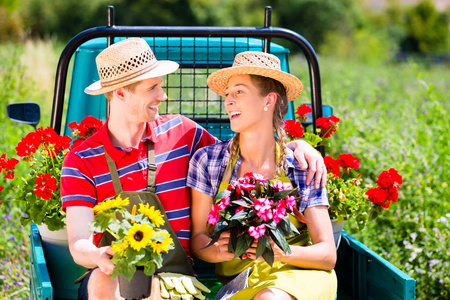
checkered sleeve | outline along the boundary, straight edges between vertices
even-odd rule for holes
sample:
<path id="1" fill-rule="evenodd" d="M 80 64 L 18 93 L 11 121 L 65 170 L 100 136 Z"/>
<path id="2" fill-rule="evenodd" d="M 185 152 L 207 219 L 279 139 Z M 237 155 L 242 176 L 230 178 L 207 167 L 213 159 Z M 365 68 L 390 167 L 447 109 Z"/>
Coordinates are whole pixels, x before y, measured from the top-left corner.
<path id="1" fill-rule="evenodd" d="M 288 154 L 287 161 L 286 165 L 287 165 L 288 174 L 287 174 L 292 183 L 293 183 L 294 187 L 298 187 L 298 191 L 297 196 L 300 197 L 298 207 L 298 211 L 303 212 L 306 208 L 310 207 L 322 205 L 329 207 L 328 194 L 326 188 L 321 188 L 320 186 L 317 190 L 314 186 L 314 177 L 309 185 L 306 185 L 306 181 L 308 169 L 302 170 L 299 165 L 295 160 L 292 155 Z"/>
<path id="2" fill-rule="evenodd" d="M 214 196 L 213 192 L 213 188 L 207 164 L 208 164 L 208 153 L 207 151 L 208 147 L 204 147 L 196 151 L 192 158 L 190 159 L 189 168 L 187 179 L 187 186 L 188 186 L 210 196 Z"/>

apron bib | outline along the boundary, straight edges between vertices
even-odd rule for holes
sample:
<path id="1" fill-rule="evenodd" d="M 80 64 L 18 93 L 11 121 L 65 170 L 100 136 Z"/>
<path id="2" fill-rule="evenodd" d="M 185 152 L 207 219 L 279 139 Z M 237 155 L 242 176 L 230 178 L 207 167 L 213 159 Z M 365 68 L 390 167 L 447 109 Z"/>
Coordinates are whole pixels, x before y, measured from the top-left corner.
<path id="1" fill-rule="evenodd" d="M 116 165 L 110 156 L 105 151 L 105 154 L 115 191 L 116 195 L 121 195 L 122 199 L 129 198 L 129 205 L 125 208 L 131 213 L 134 204 L 137 208 L 141 202 L 143 204 L 148 204 L 156 209 L 160 210 L 165 222 L 160 228 L 167 230 L 174 242 L 174 249 L 162 254 L 163 262 L 162 268 L 156 268 L 156 273 L 169 272 L 187 275 L 194 276 L 192 265 L 183 247 L 176 234 L 171 226 L 164 209 L 158 197 L 155 193 L 155 180 L 157 167 L 155 163 L 154 147 L 154 143 L 148 140 L 148 161 L 149 165 L 148 170 L 148 177 L 147 188 L 145 192 L 123 191 L 120 181 Z M 110 233 L 105 232 L 100 239 L 98 247 L 106 246 L 110 246 L 115 239 Z"/>
<path id="2" fill-rule="evenodd" d="M 233 260 L 217 263 L 215 271 L 217 277 L 222 283 L 226 283 L 230 281 L 235 277 L 250 267 L 261 262 L 248 259 L 244 260 L 238 259 Z M 293 216 L 289 215 L 290 222 L 299 230 L 300 234 L 294 236 L 286 239 L 289 244 L 292 245 L 305 246 L 311 244 L 309 233 L 306 229 L 301 230 L 300 228 L 304 227 L 304 224 L 300 222 Z M 239 148 L 231 163 L 231 168 L 227 165 L 226 170 L 230 170 L 230 174 L 224 174 L 224 178 L 221 182 L 217 194 L 221 191 L 227 189 L 228 186 L 239 155 Z M 271 180 L 271 182 L 277 180 L 291 183 L 283 168 L 279 177 L 275 179 Z M 276 159 L 278 159 L 280 150 L 278 144 L 276 146 Z M 275 262 L 274 266 L 281 264 L 280 262 Z M 220 199 L 215 199 L 216 201 L 220 201 Z"/>

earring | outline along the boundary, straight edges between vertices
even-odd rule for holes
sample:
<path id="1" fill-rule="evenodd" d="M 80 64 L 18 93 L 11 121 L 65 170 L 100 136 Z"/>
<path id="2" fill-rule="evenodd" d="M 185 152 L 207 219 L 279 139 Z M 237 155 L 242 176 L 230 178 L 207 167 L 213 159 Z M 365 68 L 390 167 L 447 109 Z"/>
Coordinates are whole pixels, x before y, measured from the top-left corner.
<path id="1" fill-rule="evenodd" d="M 264 111 L 268 111 L 268 107 L 265 106 L 264 109 Z"/>

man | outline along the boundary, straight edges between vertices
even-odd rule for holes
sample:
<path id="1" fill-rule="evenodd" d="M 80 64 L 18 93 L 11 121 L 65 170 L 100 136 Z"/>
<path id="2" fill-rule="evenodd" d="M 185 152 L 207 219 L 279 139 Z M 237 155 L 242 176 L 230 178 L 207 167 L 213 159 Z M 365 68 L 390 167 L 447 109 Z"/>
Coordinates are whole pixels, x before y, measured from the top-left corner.
<path id="1" fill-rule="evenodd" d="M 118 290 L 118 281 L 110 278 L 114 265 L 109 261 L 114 253 L 108 244 L 102 246 L 101 235 L 90 232 L 88 224 L 95 218 L 91 207 L 102 201 L 112 198 L 116 195 L 110 168 L 107 162 L 108 156 L 114 162 L 123 191 L 134 191 L 138 193 L 146 193 L 148 175 L 153 173 L 156 177 L 154 190 L 166 212 L 170 224 L 181 243 L 180 247 L 189 253 L 190 217 L 189 202 L 189 191 L 185 184 L 190 156 L 198 149 L 217 141 L 207 131 L 191 120 L 180 115 L 172 115 L 158 116 L 158 104 L 168 99 L 161 86 L 162 77 L 177 70 L 178 64 L 171 61 L 157 61 L 146 41 L 139 38 L 131 38 L 112 45 L 100 53 L 96 59 L 100 80 L 87 87 L 85 92 L 92 95 L 105 94 L 110 106 L 110 115 L 106 123 L 98 132 L 68 154 L 64 162 L 61 177 L 61 195 L 66 217 L 69 247 L 75 262 L 92 270 L 84 280 L 80 288 L 80 299 L 121 299 Z M 320 166 L 317 173 L 316 185 L 326 176 L 320 154 L 308 145 L 305 155 L 299 148 L 299 157 L 305 167 L 304 157 L 310 162 L 311 179 L 317 166 Z M 155 276 L 152 286 L 152 299 L 160 299 L 159 282 Z M 154 145 L 156 172 L 149 165 L 147 152 Z"/>

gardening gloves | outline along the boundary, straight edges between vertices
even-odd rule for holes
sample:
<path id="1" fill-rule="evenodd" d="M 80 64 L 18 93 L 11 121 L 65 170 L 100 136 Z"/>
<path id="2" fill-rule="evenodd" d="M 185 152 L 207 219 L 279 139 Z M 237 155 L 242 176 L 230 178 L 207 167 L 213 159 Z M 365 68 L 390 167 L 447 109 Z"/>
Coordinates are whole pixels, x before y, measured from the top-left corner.
<path id="1" fill-rule="evenodd" d="M 166 272 L 164 273 L 159 273 L 161 289 L 161 297 L 165 299 L 180 300 L 193 300 L 194 298 L 202 300 L 207 299 L 202 293 L 202 291 L 210 294 L 210 290 L 194 277 L 180 274 Z"/>

